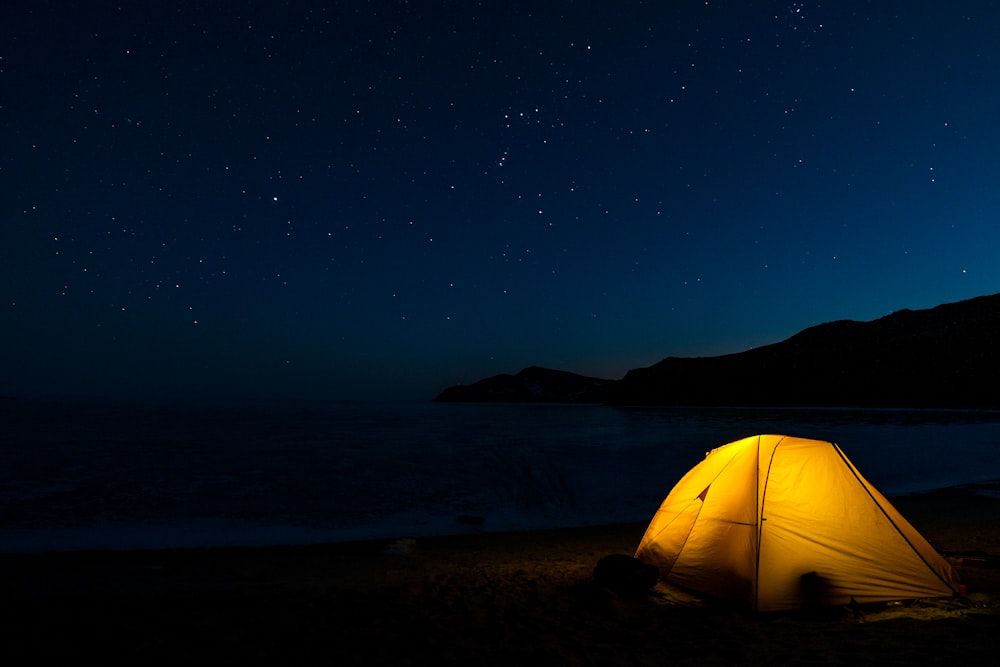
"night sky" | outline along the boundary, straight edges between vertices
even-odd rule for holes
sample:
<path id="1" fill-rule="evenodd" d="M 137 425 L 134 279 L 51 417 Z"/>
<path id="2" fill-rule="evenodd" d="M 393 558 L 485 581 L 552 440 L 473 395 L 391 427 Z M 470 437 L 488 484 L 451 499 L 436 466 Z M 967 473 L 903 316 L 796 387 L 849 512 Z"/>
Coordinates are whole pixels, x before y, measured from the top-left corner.
<path id="1" fill-rule="evenodd" d="M 465 2 L 31 2 L 4 2 L 0 14 L 0 394 L 17 395 L 428 400 L 446 386 L 537 364 L 611 379 L 669 356 L 717 355 L 775 342 L 815 324 L 840 319 L 870 320 L 903 308 L 923 308 L 1000 291 L 1000 40 L 1000 6 L 990 2 Z"/>

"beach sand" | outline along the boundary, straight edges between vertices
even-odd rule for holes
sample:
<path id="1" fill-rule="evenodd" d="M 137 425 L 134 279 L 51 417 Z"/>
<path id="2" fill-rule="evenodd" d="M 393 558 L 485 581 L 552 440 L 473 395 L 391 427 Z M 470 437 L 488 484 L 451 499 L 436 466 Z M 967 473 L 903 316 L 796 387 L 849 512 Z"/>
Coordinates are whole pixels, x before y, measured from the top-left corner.
<path id="1" fill-rule="evenodd" d="M 545 663 L 555 665 L 756 665 L 993 664 L 1000 649 L 1000 486 L 985 485 L 892 499 L 897 507 L 960 571 L 969 597 L 871 605 L 859 612 L 842 607 L 810 613 L 750 614 L 702 599 L 661 583 L 646 596 L 624 600 L 594 583 L 593 568 L 603 555 L 633 552 L 645 528 L 641 524 L 544 531 L 289 547 L 197 549 L 158 551 L 61 553 L 0 556 L 1 603 L 0 662 L 6 664 L 129 662 L 167 664 L 506 665 Z"/>

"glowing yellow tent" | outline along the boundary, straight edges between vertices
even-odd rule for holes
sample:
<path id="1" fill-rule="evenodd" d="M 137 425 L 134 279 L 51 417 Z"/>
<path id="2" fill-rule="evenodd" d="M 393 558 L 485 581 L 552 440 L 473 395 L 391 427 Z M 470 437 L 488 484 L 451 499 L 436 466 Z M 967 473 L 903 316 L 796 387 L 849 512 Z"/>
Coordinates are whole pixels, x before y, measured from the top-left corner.
<path id="1" fill-rule="evenodd" d="M 858 471 L 836 444 L 779 435 L 756 435 L 714 449 L 678 482 L 655 514 L 636 552 L 636 558 L 660 568 L 661 578 L 677 585 L 757 611 L 787 610 L 848 604 L 852 598 L 859 603 L 951 595 L 959 590 L 957 573 L 877 490 Z"/>

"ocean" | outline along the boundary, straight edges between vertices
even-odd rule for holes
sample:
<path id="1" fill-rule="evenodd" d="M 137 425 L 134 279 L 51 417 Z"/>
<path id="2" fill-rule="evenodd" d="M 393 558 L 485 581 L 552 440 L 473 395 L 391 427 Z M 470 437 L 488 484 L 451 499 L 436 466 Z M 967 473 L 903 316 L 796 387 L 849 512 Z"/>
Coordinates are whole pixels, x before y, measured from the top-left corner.
<path id="1" fill-rule="evenodd" d="M 295 544 L 579 526 L 648 520 L 677 480 L 710 449 L 751 434 L 778 433 L 837 442 L 865 476 L 888 496 L 1000 479 L 1000 412 L 826 409 L 622 408 L 593 405 L 270 402 L 112 403 L 8 399 L 0 402 L 0 552 L 22 552 Z"/>

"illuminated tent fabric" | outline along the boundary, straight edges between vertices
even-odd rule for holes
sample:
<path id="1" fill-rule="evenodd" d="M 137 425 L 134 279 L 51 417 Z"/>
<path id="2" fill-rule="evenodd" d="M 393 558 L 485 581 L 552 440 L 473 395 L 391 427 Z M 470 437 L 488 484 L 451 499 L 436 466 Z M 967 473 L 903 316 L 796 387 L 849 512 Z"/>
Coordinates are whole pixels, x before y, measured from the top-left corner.
<path id="1" fill-rule="evenodd" d="M 859 603 L 951 595 L 959 589 L 956 572 L 877 490 L 863 477 L 835 443 L 775 435 L 763 435 L 746 438 L 712 450 L 676 484 L 654 516 L 636 551 L 636 558 L 660 568 L 661 578 L 677 585 L 757 611 L 775 611 L 848 604 L 852 598 Z"/>

